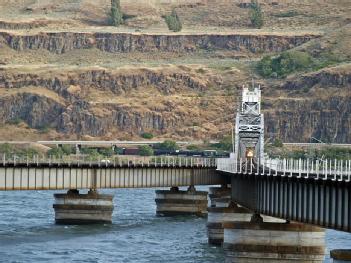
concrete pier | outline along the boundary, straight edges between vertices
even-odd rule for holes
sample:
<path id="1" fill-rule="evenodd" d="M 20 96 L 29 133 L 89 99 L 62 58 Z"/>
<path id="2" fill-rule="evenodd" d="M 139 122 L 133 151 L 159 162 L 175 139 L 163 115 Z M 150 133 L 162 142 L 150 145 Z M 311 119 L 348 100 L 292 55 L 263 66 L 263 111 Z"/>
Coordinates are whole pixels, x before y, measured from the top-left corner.
<path id="1" fill-rule="evenodd" d="M 187 191 L 180 191 L 178 187 L 173 187 L 169 190 L 157 190 L 156 193 L 156 199 L 155 199 L 157 207 L 156 211 L 157 215 L 165 216 L 184 215 L 192 215 L 203 216 L 207 215 L 207 196 L 208 192 L 204 191 L 198 191 L 192 186 L 190 186 Z"/>
<path id="2" fill-rule="evenodd" d="M 334 263 L 351 262 L 351 249 L 335 249 L 330 251 L 330 257 L 332 258 L 332 262 Z"/>
<path id="3" fill-rule="evenodd" d="M 213 207 L 228 207 L 230 202 L 231 202 L 231 188 L 227 187 L 227 185 L 224 185 L 220 187 L 210 187 L 209 190 L 210 206 Z"/>
<path id="4" fill-rule="evenodd" d="M 58 224 L 83 224 L 106 223 L 112 223 L 113 201 L 113 195 L 105 195 L 99 194 L 95 191 L 90 190 L 87 194 L 80 194 L 78 190 L 70 190 L 65 194 L 54 194 L 55 200 L 53 207 L 55 211 L 55 222 Z"/>
<path id="5" fill-rule="evenodd" d="M 208 243 L 214 245 L 222 245 L 224 237 L 223 223 L 229 221 L 234 222 L 241 221 L 241 222 L 245 221 L 249 222 L 251 218 L 252 214 L 248 209 L 238 206 L 234 203 L 230 203 L 229 207 L 218 206 L 220 207 L 208 207 L 207 233 L 208 239 Z M 223 203 L 216 203 L 221 205 Z"/>
<path id="6" fill-rule="evenodd" d="M 262 217 L 255 215 L 250 222 L 226 222 L 223 224 L 224 228 L 224 241 L 223 246 L 226 251 L 226 263 L 249 263 L 258 262 L 263 263 L 274 262 L 285 263 L 298 262 L 300 263 L 323 262 L 325 253 L 325 236 L 324 229 L 314 226 L 296 223 L 280 223 L 264 222 Z"/>

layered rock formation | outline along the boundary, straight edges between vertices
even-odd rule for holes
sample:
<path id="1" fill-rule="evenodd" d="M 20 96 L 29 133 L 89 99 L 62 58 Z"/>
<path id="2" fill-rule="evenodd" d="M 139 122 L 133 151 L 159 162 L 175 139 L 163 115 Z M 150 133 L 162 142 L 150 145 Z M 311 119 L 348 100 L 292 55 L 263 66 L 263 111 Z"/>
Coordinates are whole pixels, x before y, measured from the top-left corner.
<path id="1" fill-rule="evenodd" d="M 265 101 L 266 105 L 266 110 L 265 117 L 267 133 L 270 137 L 280 138 L 285 142 L 307 142 L 313 137 L 320 139 L 327 142 L 336 142 L 351 143 L 351 65 L 344 65 L 342 66 L 334 67 L 287 80 L 280 88 L 280 95 L 272 98 L 266 93 L 268 97 Z"/>
<path id="2" fill-rule="evenodd" d="M 201 50 L 230 50 L 240 52 L 260 53 L 265 52 L 280 52 L 300 45 L 314 38 L 319 37 L 319 35 L 307 34 L 297 35 L 261 34 L 212 34 L 174 35 L 142 34 L 120 33 L 80 33 L 68 32 L 42 33 L 25 35 L 21 34 L 5 32 L 0 32 L 0 42 L 18 51 L 30 49 L 44 49 L 59 54 L 76 49 L 82 49 L 97 48 L 103 51 L 110 52 L 152 52 L 156 51 L 169 52 L 191 52 Z"/>
<path id="3" fill-rule="evenodd" d="M 234 97 L 226 93 L 224 87 L 229 86 L 240 86 L 242 82 L 237 75 L 229 75 L 229 79 L 222 78 L 221 72 L 206 69 L 207 74 L 195 68 L 173 66 L 153 69 L 139 68 L 126 68 L 115 70 L 99 68 L 74 69 L 65 71 L 54 69 L 23 73 L 19 70 L 4 68 L 0 71 L 0 123 L 6 123 L 16 119 L 22 119 L 30 126 L 35 128 L 50 127 L 64 134 L 75 134 L 114 138 L 134 138 L 144 131 L 149 131 L 156 135 L 178 138 L 209 139 L 228 133 L 233 116 L 235 96 L 240 95 L 240 89 L 234 89 Z M 289 79 L 279 86 L 264 84 L 263 106 L 265 115 L 265 125 L 267 137 L 279 138 L 286 142 L 307 142 L 313 137 L 328 141 L 349 143 L 351 136 L 351 95 L 350 66 L 346 65 L 296 77 Z M 30 87 L 42 87 L 41 91 Z"/>

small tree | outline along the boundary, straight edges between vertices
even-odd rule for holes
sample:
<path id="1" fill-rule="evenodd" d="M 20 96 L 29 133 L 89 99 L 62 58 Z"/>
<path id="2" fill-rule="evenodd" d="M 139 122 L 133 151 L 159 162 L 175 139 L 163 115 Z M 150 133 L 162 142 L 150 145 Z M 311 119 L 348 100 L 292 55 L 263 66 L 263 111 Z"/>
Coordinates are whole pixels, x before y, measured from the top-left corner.
<path id="1" fill-rule="evenodd" d="M 260 28 L 263 26 L 264 22 L 264 18 L 262 10 L 260 4 L 256 1 L 258 0 L 252 0 L 251 2 L 249 14 L 250 19 L 252 26 L 256 28 Z"/>
<path id="2" fill-rule="evenodd" d="M 169 29 L 170 30 L 176 32 L 180 32 L 182 29 L 182 24 L 178 15 L 175 9 L 173 9 L 171 15 L 165 16 L 165 20 Z"/>
<path id="3" fill-rule="evenodd" d="M 176 142 L 171 140 L 165 140 L 165 141 L 157 145 L 156 146 L 157 149 L 172 151 L 178 150 L 179 148 Z"/>
<path id="4" fill-rule="evenodd" d="M 118 26 L 122 24 L 123 22 L 123 14 L 121 10 L 120 4 L 120 0 L 111 0 L 111 7 L 110 20 L 110 24 L 114 26 Z"/>
<path id="5" fill-rule="evenodd" d="M 145 139 L 152 139 L 154 137 L 152 133 L 145 132 L 141 134 L 141 137 Z"/>
<path id="6" fill-rule="evenodd" d="M 139 154 L 142 156 L 152 156 L 154 153 L 153 149 L 150 146 L 146 145 L 141 145 L 143 146 L 139 146 Z"/>

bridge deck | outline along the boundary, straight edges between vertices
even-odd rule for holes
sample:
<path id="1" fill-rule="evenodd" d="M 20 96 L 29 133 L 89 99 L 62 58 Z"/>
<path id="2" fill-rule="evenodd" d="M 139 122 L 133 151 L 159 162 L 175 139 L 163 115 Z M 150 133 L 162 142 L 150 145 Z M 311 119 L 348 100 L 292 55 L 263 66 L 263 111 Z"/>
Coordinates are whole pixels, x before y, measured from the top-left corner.
<path id="1" fill-rule="evenodd" d="M 37 159 L 33 161 L 25 160 L 4 160 L 0 164 L 0 190 L 45 190 L 68 189 L 130 188 L 163 187 L 198 185 L 215 185 L 225 183 L 225 176 L 216 173 L 216 163 L 214 159 L 206 158 L 177 158 L 163 157 L 161 158 L 121 158 L 109 161 L 105 160 L 95 161 L 69 160 L 57 160 Z"/>
<path id="2" fill-rule="evenodd" d="M 232 199 L 250 210 L 266 215 L 304 223 L 313 224 L 328 228 L 351 232 L 351 201 L 350 162 L 342 162 L 336 161 L 332 162 L 328 161 L 319 166 L 306 165 L 296 161 L 282 167 L 278 162 L 270 162 L 260 165 L 245 161 L 238 163 L 231 159 L 218 160 L 218 170 L 222 173 L 230 176 L 232 188 Z"/>

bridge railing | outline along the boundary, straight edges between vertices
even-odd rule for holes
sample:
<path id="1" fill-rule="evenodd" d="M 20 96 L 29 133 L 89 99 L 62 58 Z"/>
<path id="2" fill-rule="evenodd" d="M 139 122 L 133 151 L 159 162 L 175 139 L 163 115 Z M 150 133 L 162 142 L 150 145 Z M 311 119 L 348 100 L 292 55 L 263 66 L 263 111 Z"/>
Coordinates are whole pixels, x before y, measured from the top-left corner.
<path id="1" fill-rule="evenodd" d="M 0 166 L 6 167 L 7 166 L 78 166 L 105 167 L 109 168 L 114 167 L 200 167 L 209 167 L 216 168 L 216 159 L 212 158 L 192 157 L 164 156 L 149 156 L 145 157 L 137 156 L 117 156 L 102 158 L 92 158 L 88 156 L 80 155 L 74 156 L 70 155 L 66 156 L 46 156 L 42 155 L 24 156 L 0 154 Z"/>
<path id="2" fill-rule="evenodd" d="M 217 170 L 237 174 L 250 174 L 274 176 L 284 176 L 301 178 L 302 177 L 306 178 L 321 179 L 327 180 L 327 179 L 350 182 L 351 173 L 351 160 L 321 160 L 299 159 L 243 159 L 237 160 L 229 158 L 217 159 Z"/>

